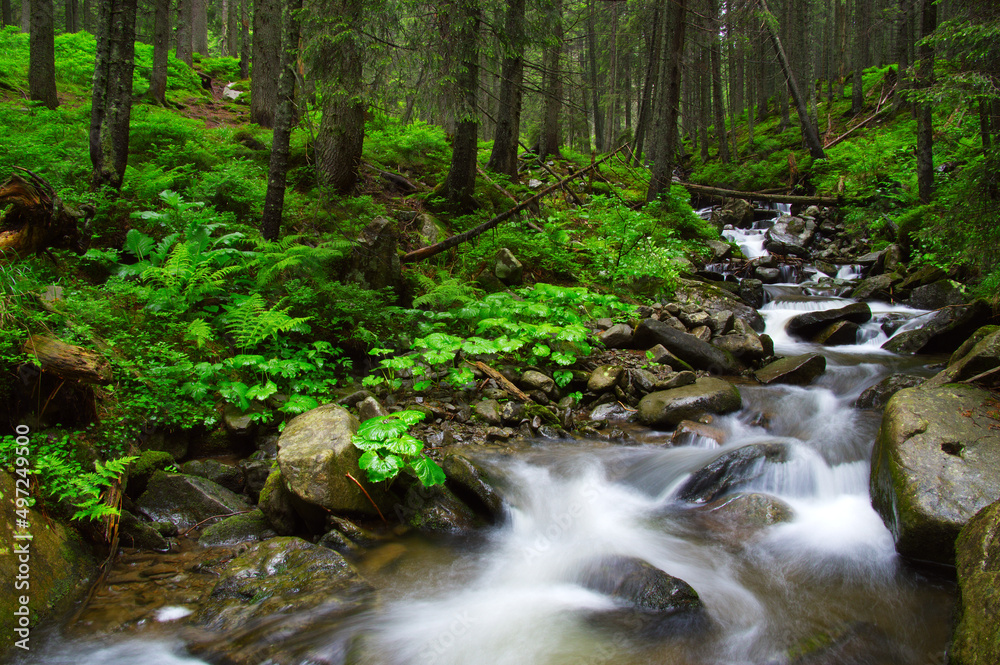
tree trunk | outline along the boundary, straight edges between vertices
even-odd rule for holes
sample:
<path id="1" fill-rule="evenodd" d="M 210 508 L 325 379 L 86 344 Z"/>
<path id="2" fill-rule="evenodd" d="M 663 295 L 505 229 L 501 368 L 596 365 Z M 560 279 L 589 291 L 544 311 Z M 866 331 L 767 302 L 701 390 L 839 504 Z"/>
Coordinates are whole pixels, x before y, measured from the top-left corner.
<path id="1" fill-rule="evenodd" d="M 670 33 L 670 43 L 667 62 L 661 64 L 659 82 L 661 89 L 665 91 L 661 98 L 655 127 L 656 139 L 656 153 L 646 200 L 654 202 L 664 191 L 669 193 L 671 186 L 674 154 L 676 151 L 677 123 L 680 99 L 681 75 L 684 46 L 686 15 L 686 0 L 676 0 L 668 6 L 668 16 L 664 28 L 664 35 L 668 29 Z"/>
<path id="2" fill-rule="evenodd" d="M 240 62 L 240 77 L 245 80 L 249 78 L 250 66 L 250 35 L 249 28 L 250 24 L 249 9 L 250 0 L 237 0 L 241 3 L 239 8 L 240 16 L 239 20 L 240 28 L 240 48 L 239 52 Z"/>
<path id="3" fill-rule="evenodd" d="M 924 203 L 929 203 L 933 195 L 933 138 L 932 103 L 919 103 L 917 107 L 917 173 L 919 198 Z M 933 82 L 934 47 L 923 40 L 919 46 L 919 88 L 924 89 L 930 87 Z M 936 30 L 936 3 L 932 0 L 923 0 L 921 19 L 921 33 L 924 38 Z"/>
<path id="4" fill-rule="evenodd" d="M 364 132 L 364 114 L 366 106 L 362 78 L 361 27 L 363 0 L 326 0 L 316 4 L 323 12 L 315 17 L 320 20 L 335 18 L 332 23 L 316 31 L 312 70 L 316 76 L 323 112 L 316 138 L 317 164 L 321 183 L 339 194 L 346 194 L 352 191 L 356 183 L 361 162 Z"/>
<path id="5" fill-rule="evenodd" d="M 780 40 L 769 22 L 765 19 L 764 23 L 795 104 L 801 126 L 802 135 L 813 159 L 826 159 L 818 134 L 818 129 L 813 123 L 808 111 L 805 100 L 800 92 L 794 73 L 791 69 L 781 44 Z M 766 0 L 760 0 L 761 7 L 766 13 L 770 13 L 767 7 Z"/>
<path id="6" fill-rule="evenodd" d="M 870 35 L 869 31 L 870 23 L 870 8 L 868 4 L 870 0 L 855 0 L 855 44 L 853 56 L 854 62 L 854 81 L 852 87 L 852 100 L 851 113 L 858 116 L 864 108 L 863 81 L 863 70 L 868 61 Z"/>
<path id="7" fill-rule="evenodd" d="M 284 12 L 281 62 L 279 79 L 278 102 L 270 159 L 267 189 L 265 195 L 261 231 L 265 240 L 275 240 L 279 237 L 286 185 L 287 167 L 291 132 L 296 116 L 295 99 L 296 68 L 298 55 L 300 32 L 299 14 L 304 0 L 287 0 Z"/>
<path id="8" fill-rule="evenodd" d="M 474 191 L 478 127 L 477 96 L 479 76 L 479 35 L 481 15 L 478 0 L 458 0 L 454 9 L 458 24 L 455 33 L 455 46 L 461 60 L 455 76 L 456 100 L 457 107 L 455 113 L 457 124 L 450 168 L 440 192 L 454 208 L 460 211 L 468 211 L 474 208 L 473 195 Z"/>
<path id="9" fill-rule="evenodd" d="M 661 8 L 659 4 L 654 5 L 652 23 L 650 31 L 651 38 L 647 48 L 649 55 L 636 127 L 634 151 L 634 164 L 639 166 L 644 147 L 645 137 L 649 122 L 653 91 L 653 83 L 657 77 L 660 58 L 660 50 L 662 41 L 659 37 L 661 16 Z"/>
<path id="10" fill-rule="evenodd" d="M 508 5 L 504 35 L 502 42 L 504 55 L 502 63 L 497 119 L 493 148 L 488 164 L 488 169 L 516 178 L 518 165 L 517 157 L 522 99 L 524 40 L 525 0 L 512 0 Z"/>
<path id="11" fill-rule="evenodd" d="M 83 0 L 82 9 L 82 22 L 83 30 L 89 33 L 93 34 L 95 31 L 93 4 L 94 0 Z"/>
<path id="12" fill-rule="evenodd" d="M 21 0 L 20 27 L 22 33 L 30 33 L 31 13 L 31 0 Z"/>
<path id="13" fill-rule="evenodd" d="M 179 60 L 191 66 L 193 65 L 192 36 L 193 10 L 193 0 L 177 0 L 176 45 L 175 57 Z M 102 8 L 104 3 L 102 0 L 101 4 Z"/>
<path id="14" fill-rule="evenodd" d="M 93 165 L 92 188 L 98 189 L 106 185 L 118 190 L 121 186 L 127 163 L 129 139 L 129 124 L 132 101 L 135 31 L 137 0 L 103 0 L 99 7 L 96 38 L 97 50 L 93 83 L 93 98 L 89 137 L 91 161 Z"/>
<path id="15" fill-rule="evenodd" d="M 79 32 L 79 7 L 78 0 L 65 0 L 65 20 L 66 32 L 71 33 Z"/>
<path id="16" fill-rule="evenodd" d="M 12 16 L 10 0 L 2 0 L 0 3 L 0 21 L 2 21 L 1 25 L 5 26 L 9 25 L 13 25 L 13 16 Z"/>
<path id="17" fill-rule="evenodd" d="M 563 47 L 562 0 L 555 0 L 552 4 L 552 17 L 549 27 L 551 31 L 551 43 L 545 48 L 543 56 L 542 92 L 544 97 L 544 105 L 541 134 L 539 140 L 538 155 L 541 160 L 550 155 L 560 156 L 561 143 L 560 118 L 563 111 L 562 106 L 563 87 L 562 83 L 561 56 Z"/>
<path id="18" fill-rule="evenodd" d="M 208 29 L 207 0 L 191 0 L 192 4 L 192 48 L 193 52 L 204 56 L 208 56 Z"/>
<path id="19" fill-rule="evenodd" d="M 9 177 L 0 187 L 0 243 L 0 253 L 7 261 L 13 256 L 24 258 L 54 248 L 69 249 L 80 255 L 85 252 L 89 243 L 88 223 L 94 212 L 93 206 L 85 206 L 83 212 L 61 201 L 50 184 L 26 169 L 21 169 L 27 177 L 15 174 Z"/>
<path id="20" fill-rule="evenodd" d="M 54 109 L 59 105 L 56 88 L 55 76 L 54 41 L 54 13 L 53 0 L 30 0 L 31 12 L 31 28 L 29 40 L 29 92 L 31 100 L 41 102 L 50 109 Z M 26 4 L 29 0 L 23 0 Z"/>
<path id="21" fill-rule="evenodd" d="M 723 95 L 720 40 L 721 27 L 718 19 L 717 0 L 710 0 L 710 53 L 712 76 L 714 123 L 716 137 L 719 144 L 719 158 L 724 163 L 729 163 L 730 158 L 725 120 L 725 111 Z"/>
<path id="22" fill-rule="evenodd" d="M 588 15 L 588 50 L 590 70 L 590 85 L 592 97 L 592 109 L 595 143 L 597 152 L 602 152 L 606 149 L 603 142 L 604 134 L 604 125 L 600 102 L 600 94 L 598 90 L 598 52 L 595 22 L 595 10 L 596 0 L 590 0 Z"/>
<path id="23" fill-rule="evenodd" d="M 278 0 L 254 0 L 250 112 L 250 121 L 266 128 L 272 127 L 277 103 L 277 87 L 280 64 L 281 22 L 281 6 Z"/>
<path id="24" fill-rule="evenodd" d="M 169 14 L 170 10 L 170 0 L 155 0 L 154 13 L 153 44 L 153 63 L 150 80 L 149 89 L 147 95 L 153 102 L 162 106 L 166 105 L 165 96 L 167 81 L 170 28 Z"/>
<path id="25" fill-rule="evenodd" d="M 910 22 L 911 0 L 899 0 L 896 44 L 897 50 L 896 56 L 898 63 L 898 78 L 894 98 L 894 107 L 898 109 L 905 101 L 905 91 L 909 86 L 909 48 L 912 41 Z"/>

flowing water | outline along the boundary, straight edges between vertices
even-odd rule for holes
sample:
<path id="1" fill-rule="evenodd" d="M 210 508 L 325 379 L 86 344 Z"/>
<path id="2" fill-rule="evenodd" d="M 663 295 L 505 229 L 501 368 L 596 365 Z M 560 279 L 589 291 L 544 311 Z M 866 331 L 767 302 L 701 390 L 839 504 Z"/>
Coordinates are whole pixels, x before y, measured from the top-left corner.
<path id="1" fill-rule="evenodd" d="M 680 446 L 618 445 L 585 441 L 538 444 L 514 457 L 483 458 L 502 478 L 509 519 L 471 541 L 405 540 L 406 553 L 391 567 L 369 573 L 381 590 L 382 603 L 370 613 L 296 637 L 304 663 L 337 663 L 350 634 L 365 634 L 364 663 L 465 665 L 660 664 L 723 665 L 804 663 L 941 664 L 950 629 L 954 591 L 950 583 L 910 569 L 895 555 L 892 537 L 870 505 L 868 490 L 869 456 L 880 415 L 855 409 L 850 405 L 863 390 L 892 372 L 928 373 L 917 361 L 881 350 L 884 322 L 921 313 L 897 306 L 874 304 L 874 321 L 861 329 L 858 345 L 826 348 L 794 340 L 783 331 L 786 320 L 800 312 L 842 306 L 841 281 L 857 276 L 855 267 L 844 267 L 837 276 L 813 275 L 806 283 L 768 286 L 768 303 L 761 309 L 779 356 L 818 351 L 828 356 L 828 372 L 810 387 L 742 385 L 743 409 L 712 423 L 725 432 L 724 445 L 699 436 Z M 705 616 L 698 622 L 649 626 L 641 622 L 601 621 L 617 608 L 614 600 L 581 584 L 593 563 L 619 554 L 640 559 L 691 584 L 705 605 Z M 704 505 L 677 499 L 677 490 L 688 477 L 730 450 L 763 442 L 782 444 L 788 453 L 780 462 L 758 461 L 751 471 L 732 480 L 731 493 L 763 493 L 791 508 L 791 519 L 770 525 L 723 516 L 718 504 Z M 197 663 L 177 640 L 66 642 L 55 639 L 36 661 L 54 663 Z M 833 649 L 802 656 L 818 644 Z"/>

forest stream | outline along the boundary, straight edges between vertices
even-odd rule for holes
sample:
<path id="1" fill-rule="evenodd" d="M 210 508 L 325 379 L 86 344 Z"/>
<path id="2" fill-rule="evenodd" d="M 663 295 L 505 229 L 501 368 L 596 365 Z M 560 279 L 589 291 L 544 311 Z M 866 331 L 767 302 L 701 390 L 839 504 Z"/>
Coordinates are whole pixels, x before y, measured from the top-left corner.
<path id="1" fill-rule="evenodd" d="M 882 349 L 884 320 L 918 316 L 919 310 L 872 302 L 873 320 L 861 326 L 856 345 L 827 347 L 796 341 L 783 326 L 796 313 L 844 306 L 848 301 L 838 295 L 857 274 L 847 265 L 836 275 L 825 275 L 807 267 L 782 273 L 787 282 L 765 287 L 768 302 L 760 309 L 778 356 L 820 352 L 827 358 L 827 372 L 808 387 L 740 385 L 742 410 L 713 420 L 723 442 L 692 434 L 677 445 L 663 445 L 663 433 L 640 432 L 627 444 L 580 440 L 531 443 L 513 456 L 483 453 L 480 460 L 499 476 L 508 519 L 470 537 L 436 538 L 408 535 L 370 550 L 357 566 L 379 591 L 377 603 L 352 612 L 334 612 L 322 620 L 305 620 L 290 607 L 261 626 L 271 642 L 280 641 L 280 663 L 328 663 L 544 665 L 596 663 L 718 665 L 808 663 L 929 665 L 944 662 L 956 592 L 952 581 L 905 565 L 869 499 L 869 460 L 880 414 L 852 407 L 860 392 L 892 373 L 930 375 L 926 357 L 898 356 Z M 106 608 L 150 604 L 149 588 L 112 583 L 96 595 L 106 606 L 93 606 L 20 663 L 155 665 L 200 662 L 182 618 L 194 608 L 175 601 L 152 602 L 160 607 L 126 632 L 115 632 L 120 618 Z M 624 612 L 600 581 L 604 561 L 642 561 L 691 585 L 703 607 L 654 618 L 641 612 Z M 724 465 L 718 493 L 691 501 L 691 478 L 737 451 L 763 448 L 777 453 L 748 458 L 748 463 Z M 726 231 L 749 257 L 762 254 L 758 230 Z M 252 653 L 253 634 L 230 637 L 241 654 Z M 226 653 L 226 636 L 216 636 L 212 654 Z M 214 656 L 204 662 L 227 662 Z"/>

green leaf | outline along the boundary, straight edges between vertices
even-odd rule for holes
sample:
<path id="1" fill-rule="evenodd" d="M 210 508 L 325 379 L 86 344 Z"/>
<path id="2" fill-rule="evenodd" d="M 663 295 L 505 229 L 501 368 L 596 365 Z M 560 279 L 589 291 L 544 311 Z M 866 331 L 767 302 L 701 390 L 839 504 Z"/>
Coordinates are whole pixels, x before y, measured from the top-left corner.
<path id="1" fill-rule="evenodd" d="M 375 483 L 390 479 L 396 476 L 403 467 L 402 459 L 395 455 L 389 455 L 383 458 L 373 451 L 368 451 L 359 460 L 359 467 L 367 471 L 369 481 Z"/>
<path id="2" fill-rule="evenodd" d="M 393 453 L 406 457 L 412 457 L 417 455 L 423 450 L 424 444 L 419 440 L 409 434 L 405 434 L 395 439 L 384 442 L 386 449 Z"/>
<path id="3" fill-rule="evenodd" d="M 262 401 L 264 400 L 278 391 L 277 385 L 272 381 L 268 381 L 265 385 L 257 384 L 251 387 L 246 393 L 246 397 L 251 400 L 256 399 Z"/>
<path id="4" fill-rule="evenodd" d="M 571 382 L 573 375 L 572 371 L 566 370 L 555 370 L 553 373 L 553 379 L 560 388 L 564 387 Z M 553 354 L 553 359 L 558 363 L 558 359 L 555 357 L 562 354 L 555 353 L 557 354 Z"/>
<path id="5" fill-rule="evenodd" d="M 409 462 L 409 466 L 414 472 L 420 480 L 423 486 L 428 487 L 445 483 L 446 477 L 440 466 L 430 459 L 424 456 L 421 456 Z"/>

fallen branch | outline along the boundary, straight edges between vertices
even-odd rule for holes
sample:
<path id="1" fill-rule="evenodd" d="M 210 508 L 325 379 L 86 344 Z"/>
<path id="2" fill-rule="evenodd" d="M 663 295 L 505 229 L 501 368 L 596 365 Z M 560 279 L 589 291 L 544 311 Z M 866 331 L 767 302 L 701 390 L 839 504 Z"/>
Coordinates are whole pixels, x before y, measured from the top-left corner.
<path id="1" fill-rule="evenodd" d="M 847 138 L 859 129 L 865 126 L 877 117 L 884 110 L 883 107 L 895 88 L 894 84 L 887 93 L 879 101 L 873 114 L 853 127 L 843 134 L 824 145 L 824 149 L 830 148 L 838 144 Z"/>
<path id="2" fill-rule="evenodd" d="M 487 173 L 477 163 L 476 166 L 477 171 L 486 181 L 507 198 L 517 204 L 519 203 L 518 199 L 511 194 L 508 190 L 504 189 L 500 184 L 491 179 Z M 538 232 L 545 232 L 539 226 L 528 220 L 525 224 L 530 228 Z"/>
<path id="3" fill-rule="evenodd" d="M 466 362 L 480 370 L 499 384 L 508 392 L 523 402 L 532 402 L 533 400 L 526 394 L 515 386 L 505 377 L 496 370 L 480 361 L 470 361 L 466 360 Z"/>
<path id="4" fill-rule="evenodd" d="M 623 146 L 614 152 L 607 155 L 599 161 L 548 187 L 521 203 L 474 228 L 435 244 L 409 252 L 399 259 L 404 263 L 409 263 L 425 259 L 468 241 L 497 226 L 502 222 L 512 217 L 517 213 L 540 200 L 544 196 L 559 188 L 567 182 L 571 181 L 589 172 L 597 166 L 610 158 L 626 146 Z"/>
<path id="5" fill-rule="evenodd" d="M 958 383 L 963 383 L 970 384 L 977 381 L 987 377 L 993 374 L 1000 372 L 1000 367 L 995 367 L 997 368 L 990 369 L 970 378 L 961 381 Z"/>
<path id="6" fill-rule="evenodd" d="M 520 141 L 518 141 L 521 148 L 525 150 L 525 152 L 533 155 L 537 163 L 547 172 L 558 179 L 559 176 L 536 154 L 532 151 Z M 572 198 L 574 203 L 579 206 L 583 205 L 582 201 L 576 193 L 572 189 L 567 186 L 562 187 Z"/>
<path id="7" fill-rule="evenodd" d="M 107 384 L 111 379 L 111 369 L 109 363 L 95 353 L 44 335 L 37 334 L 32 336 L 24 343 L 23 352 L 34 356 L 42 370 L 64 379 L 75 380 L 85 383 Z"/>
<path id="8" fill-rule="evenodd" d="M 762 192 L 738 191 L 693 184 L 679 181 L 679 184 L 686 188 L 691 192 L 707 196 L 712 196 L 722 198 L 733 198 L 750 199 L 774 203 L 787 203 L 807 205 L 824 205 L 828 206 L 839 205 L 843 203 L 842 197 L 803 196 L 774 194 L 766 194 Z"/>
<path id="9" fill-rule="evenodd" d="M 345 476 L 354 482 L 358 486 L 368 499 L 376 510 L 383 523 L 388 524 L 388 523 L 378 506 L 371 497 L 367 491 L 355 477 L 349 473 L 345 473 Z"/>

